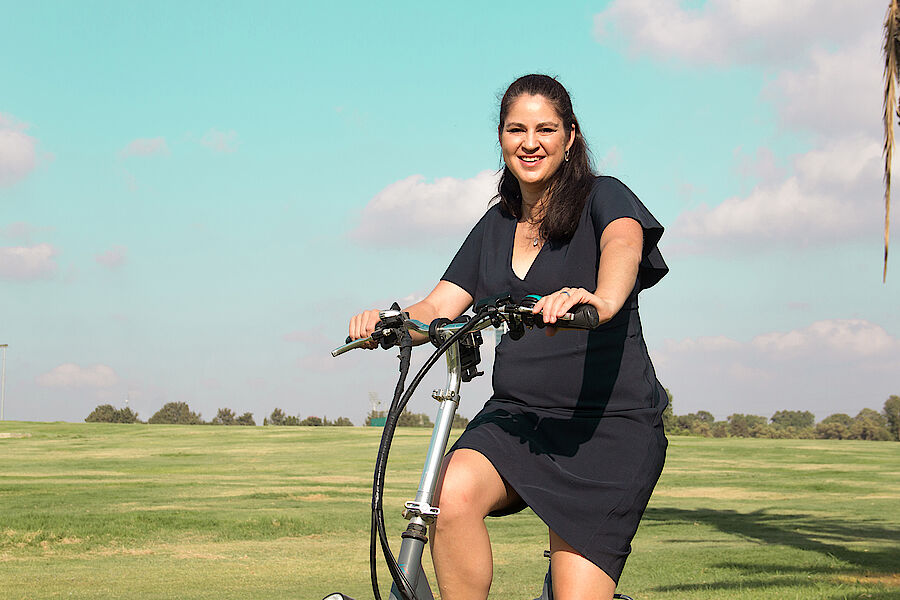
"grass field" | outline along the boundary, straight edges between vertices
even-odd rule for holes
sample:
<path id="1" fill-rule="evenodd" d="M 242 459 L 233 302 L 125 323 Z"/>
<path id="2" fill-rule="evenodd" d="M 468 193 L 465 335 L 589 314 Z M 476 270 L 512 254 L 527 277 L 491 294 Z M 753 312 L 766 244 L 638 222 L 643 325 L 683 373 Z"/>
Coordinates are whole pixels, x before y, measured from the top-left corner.
<path id="1" fill-rule="evenodd" d="M 361 599 L 373 597 L 367 579 L 370 472 L 380 431 L 360 428 L 281 428 L 0 422 L 0 599 L 53 598 L 318 599 L 337 590 Z M 641 599 L 900 599 L 900 443 L 809 440 L 671 438 L 666 468 L 641 527 L 619 589 Z M 493 598 L 535 598 L 545 569 L 546 530 L 532 513 L 490 520 L 496 558 Z M 403 501 L 413 497 L 429 431 L 400 429 L 394 445 L 385 503 L 389 530 L 399 533 L 405 525 L 399 514 Z"/>

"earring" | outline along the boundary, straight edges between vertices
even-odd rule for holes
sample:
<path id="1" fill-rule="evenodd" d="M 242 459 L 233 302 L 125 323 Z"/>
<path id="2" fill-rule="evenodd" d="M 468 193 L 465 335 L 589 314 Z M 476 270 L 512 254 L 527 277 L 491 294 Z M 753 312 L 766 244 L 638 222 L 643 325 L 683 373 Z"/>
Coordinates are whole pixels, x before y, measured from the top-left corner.
<path id="1" fill-rule="evenodd" d="M 564 159 L 567 163 L 569 160 L 569 150 L 567 149 L 564 154 Z"/>

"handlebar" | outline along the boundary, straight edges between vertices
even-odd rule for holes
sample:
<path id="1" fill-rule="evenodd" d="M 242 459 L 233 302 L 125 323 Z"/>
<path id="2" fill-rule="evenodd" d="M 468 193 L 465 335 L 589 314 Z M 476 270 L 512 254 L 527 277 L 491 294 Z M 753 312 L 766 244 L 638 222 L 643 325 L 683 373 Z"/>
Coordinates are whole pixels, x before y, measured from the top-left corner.
<path id="1" fill-rule="evenodd" d="M 472 327 L 469 331 L 479 331 L 492 325 L 499 326 L 504 322 L 508 324 L 511 331 L 521 331 L 514 339 L 521 337 L 525 327 L 544 327 L 545 323 L 533 311 L 533 307 L 541 297 L 536 295 L 526 296 L 520 303 L 513 303 L 507 294 L 478 301 L 474 306 L 476 314 L 473 318 L 480 321 Z M 336 357 L 355 348 L 365 347 L 374 341 L 382 344 L 386 348 L 394 345 L 390 338 L 397 339 L 400 328 L 431 337 L 448 336 L 468 324 L 468 319 L 445 323 L 431 330 L 429 325 L 415 319 L 411 319 L 408 314 L 399 310 L 379 310 L 380 327 L 369 337 L 352 340 L 348 337 L 346 343 L 332 351 L 332 356 Z M 600 325 L 599 316 L 595 307 L 587 304 L 573 306 L 572 311 L 561 316 L 553 326 L 566 329 L 594 329 Z"/>

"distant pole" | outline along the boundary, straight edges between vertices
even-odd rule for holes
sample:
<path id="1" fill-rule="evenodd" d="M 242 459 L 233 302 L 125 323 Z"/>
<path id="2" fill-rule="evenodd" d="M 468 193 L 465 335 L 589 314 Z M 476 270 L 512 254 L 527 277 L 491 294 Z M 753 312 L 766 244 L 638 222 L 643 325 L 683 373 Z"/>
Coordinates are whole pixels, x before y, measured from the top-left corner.
<path id="1" fill-rule="evenodd" d="M 4 420 L 5 392 L 5 375 L 6 351 L 9 344 L 0 344 L 0 348 L 3 350 L 2 361 L 2 371 L 0 371 L 0 421 Z"/>

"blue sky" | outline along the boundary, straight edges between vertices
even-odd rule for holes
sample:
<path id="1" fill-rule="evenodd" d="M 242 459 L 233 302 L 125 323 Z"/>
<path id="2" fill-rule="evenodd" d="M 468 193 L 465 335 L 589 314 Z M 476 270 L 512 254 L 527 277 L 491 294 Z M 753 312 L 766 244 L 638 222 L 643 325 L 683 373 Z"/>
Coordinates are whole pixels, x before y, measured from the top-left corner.
<path id="1" fill-rule="evenodd" d="M 883 2 L 736 3 L 618 0 L 553 7 L 534 2 L 479 5 L 404 3 L 301 6 L 297 3 L 5 3 L 0 31 L 0 286 L 0 343 L 8 343 L 5 418 L 28 420 L 82 420 L 97 403 L 128 404 L 146 419 L 167 401 L 184 401 L 210 419 L 221 406 L 262 417 L 278 406 L 290 414 L 349 417 L 361 423 L 371 390 L 388 399 L 396 371 L 392 352 L 329 357 L 353 312 L 423 295 L 433 286 L 471 225 L 487 206 L 499 159 L 495 128 L 497 96 L 514 77 L 527 72 L 553 73 L 568 87 L 600 170 L 624 180 L 668 228 L 661 244 L 672 274 L 640 298 L 646 337 L 660 378 L 674 395 L 677 414 L 706 409 L 723 418 L 734 411 L 768 415 L 779 409 L 856 413 L 900 392 L 900 307 L 896 263 L 881 284 L 880 31 Z M 472 416 L 487 396 L 484 378 L 463 392 L 462 414 Z M 431 411 L 425 392 L 412 409 Z"/>

